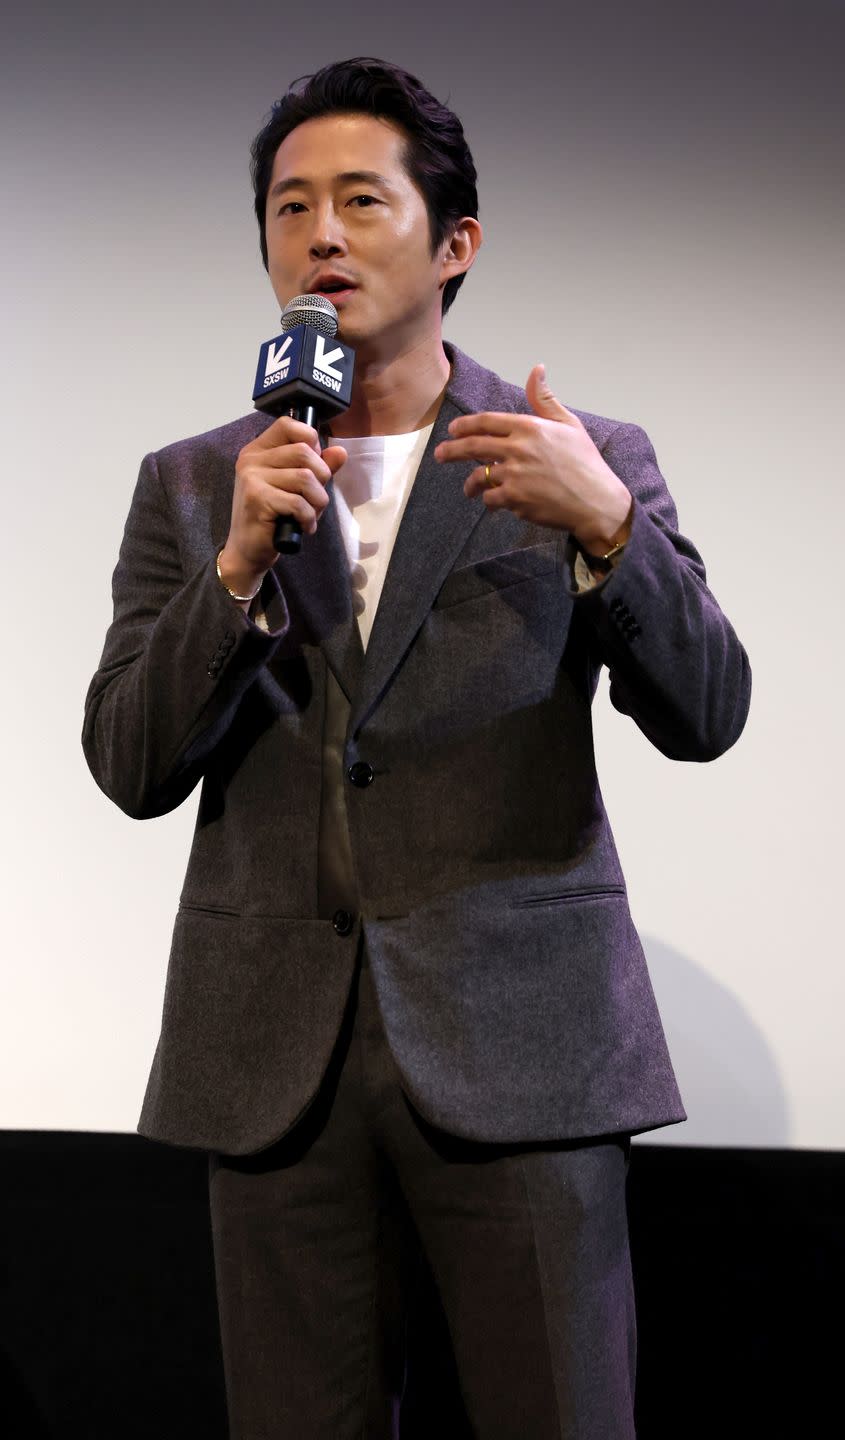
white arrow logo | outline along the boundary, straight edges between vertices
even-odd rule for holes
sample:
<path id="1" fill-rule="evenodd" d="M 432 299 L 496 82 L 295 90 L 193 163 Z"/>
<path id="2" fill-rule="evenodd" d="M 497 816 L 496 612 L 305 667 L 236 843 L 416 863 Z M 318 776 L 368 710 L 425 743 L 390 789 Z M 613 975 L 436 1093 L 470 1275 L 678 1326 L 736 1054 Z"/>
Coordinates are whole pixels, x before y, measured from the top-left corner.
<path id="1" fill-rule="evenodd" d="M 337 347 L 329 353 L 325 354 L 325 341 L 323 335 L 318 333 L 316 342 L 314 364 L 314 368 L 320 370 L 335 380 L 342 381 L 343 371 L 339 369 L 332 363 L 343 357 L 343 347 Z"/>
<path id="2" fill-rule="evenodd" d="M 278 351 L 276 351 L 276 342 L 271 342 L 267 355 L 265 374 L 265 379 L 288 367 L 290 360 L 286 353 L 292 343 L 292 336 L 287 336 Z"/>

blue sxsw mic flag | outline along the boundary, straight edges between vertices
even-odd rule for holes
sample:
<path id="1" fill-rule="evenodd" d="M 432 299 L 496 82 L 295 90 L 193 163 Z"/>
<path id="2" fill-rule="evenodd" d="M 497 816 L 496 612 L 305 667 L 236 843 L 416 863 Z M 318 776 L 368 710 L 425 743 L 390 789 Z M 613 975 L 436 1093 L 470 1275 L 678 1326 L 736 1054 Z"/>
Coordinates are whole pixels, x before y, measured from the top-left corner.
<path id="1" fill-rule="evenodd" d="M 355 352 L 335 338 L 330 338 L 310 324 L 300 324 L 265 343 L 261 346 L 253 396 L 254 406 L 273 415 L 287 414 L 293 406 L 313 405 L 322 418 L 345 411 L 350 405 Z"/>

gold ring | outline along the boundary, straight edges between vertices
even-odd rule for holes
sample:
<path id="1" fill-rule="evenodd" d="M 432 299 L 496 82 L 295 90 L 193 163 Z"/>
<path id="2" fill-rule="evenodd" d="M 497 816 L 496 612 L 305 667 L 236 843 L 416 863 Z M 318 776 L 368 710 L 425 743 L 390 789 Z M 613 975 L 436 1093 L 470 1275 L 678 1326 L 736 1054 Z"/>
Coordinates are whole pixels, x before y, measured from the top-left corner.
<path id="1" fill-rule="evenodd" d="M 484 467 L 485 471 L 485 488 L 496 488 L 501 482 L 492 479 L 491 474 L 491 465 L 487 462 Z"/>

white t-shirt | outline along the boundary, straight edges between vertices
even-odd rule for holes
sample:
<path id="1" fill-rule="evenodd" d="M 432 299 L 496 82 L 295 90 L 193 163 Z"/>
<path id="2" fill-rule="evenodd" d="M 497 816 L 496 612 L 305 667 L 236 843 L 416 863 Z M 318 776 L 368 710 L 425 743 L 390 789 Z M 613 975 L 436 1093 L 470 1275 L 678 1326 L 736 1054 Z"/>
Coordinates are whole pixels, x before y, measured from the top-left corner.
<path id="1" fill-rule="evenodd" d="M 332 441 L 346 449 L 348 457 L 333 479 L 337 514 L 350 568 L 353 605 L 363 645 L 366 649 L 399 525 L 423 454 L 434 423 L 420 430 L 397 435 L 338 438 Z"/>

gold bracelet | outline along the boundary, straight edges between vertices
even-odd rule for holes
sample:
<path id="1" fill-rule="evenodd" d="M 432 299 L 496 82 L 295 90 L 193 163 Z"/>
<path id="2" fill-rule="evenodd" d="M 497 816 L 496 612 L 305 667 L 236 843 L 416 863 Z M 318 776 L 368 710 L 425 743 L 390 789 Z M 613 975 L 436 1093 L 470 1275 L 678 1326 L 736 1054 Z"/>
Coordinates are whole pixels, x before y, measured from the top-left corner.
<path id="1" fill-rule="evenodd" d="M 221 572 L 219 562 L 219 558 L 225 545 L 218 552 L 216 562 L 216 571 L 219 579 L 224 588 L 232 599 L 237 602 L 242 603 L 251 602 L 260 591 L 261 585 L 250 595 L 237 595 L 226 583 Z"/>

